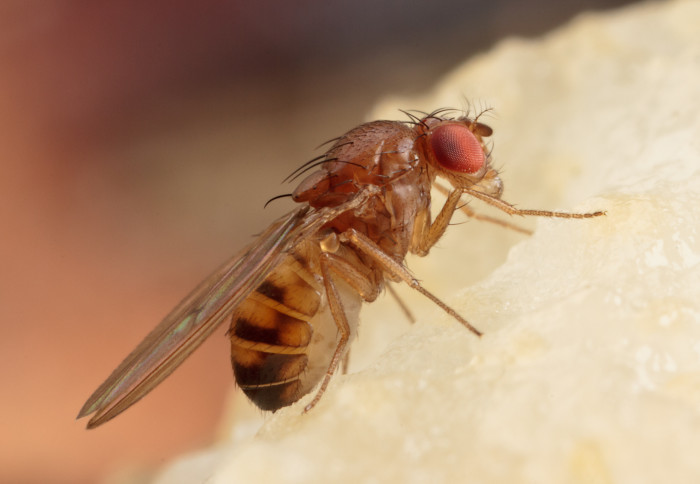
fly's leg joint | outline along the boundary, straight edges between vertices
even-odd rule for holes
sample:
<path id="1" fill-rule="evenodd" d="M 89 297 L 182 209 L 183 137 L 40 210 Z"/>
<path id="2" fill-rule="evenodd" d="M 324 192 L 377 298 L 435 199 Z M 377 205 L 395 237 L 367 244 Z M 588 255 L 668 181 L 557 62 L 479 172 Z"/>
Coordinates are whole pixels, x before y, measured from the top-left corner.
<path id="1" fill-rule="evenodd" d="M 380 291 L 380 287 L 371 276 L 371 272 L 367 270 L 363 265 L 356 264 L 336 253 L 324 252 L 321 257 L 322 261 L 331 271 L 350 285 L 365 301 L 370 302 L 375 300 L 378 296 Z"/>
<path id="2" fill-rule="evenodd" d="M 331 230 L 328 235 L 323 238 L 319 243 L 321 250 L 325 253 L 336 253 L 340 246 L 340 242 L 336 233 Z"/>

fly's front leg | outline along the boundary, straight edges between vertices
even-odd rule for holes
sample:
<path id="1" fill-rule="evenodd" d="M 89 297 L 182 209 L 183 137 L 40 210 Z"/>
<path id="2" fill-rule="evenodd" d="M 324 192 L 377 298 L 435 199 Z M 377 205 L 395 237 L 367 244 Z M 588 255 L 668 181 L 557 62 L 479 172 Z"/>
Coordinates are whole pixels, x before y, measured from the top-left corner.
<path id="1" fill-rule="evenodd" d="M 462 205 L 459 209 L 467 215 L 467 216 L 476 220 L 492 223 L 527 235 L 532 235 L 532 231 L 518 226 L 507 221 L 485 215 L 478 214 L 467 205 Z M 447 196 L 450 192 L 448 188 L 436 183 L 435 186 L 440 193 Z"/>
<path id="2" fill-rule="evenodd" d="M 443 236 L 458 205 L 460 199 L 463 193 L 461 189 L 456 189 L 450 192 L 446 201 L 438 215 L 431 224 L 429 217 L 424 219 L 424 223 L 418 229 L 416 245 L 412 249 L 413 252 L 421 257 L 426 255 L 435 243 Z"/>
<path id="3" fill-rule="evenodd" d="M 579 219 L 586 218 L 590 218 L 605 215 L 605 211 L 600 211 L 585 213 L 578 213 L 560 212 L 540 210 L 519 209 L 508 203 L 501 200 L 500 199 L 472 189 L 464 189 L 464 193 L 466 193 L 473 197 L 483 201 L 511 215 L 530 216 L 556 217 L 561 218 L 575 218 Z"/>
<path id="4" fill-rule="evenodd" d="M 466 320 L 462 317 L 453 309 L 423 287 L 417 279 L 415 279 L 405 267 L 387 254 L 369 238 L 354 229 L 350 229 L 340 235 L 340 242 L 348 242 L 354 246 L 359 250 L 369 256 L 387 273 L 404 281 L 411 287 L 430 299 L 442 309 L 461 323 L 468 329 L 478 336 L 481 336 L 481 332 L 475 328 Z"/>

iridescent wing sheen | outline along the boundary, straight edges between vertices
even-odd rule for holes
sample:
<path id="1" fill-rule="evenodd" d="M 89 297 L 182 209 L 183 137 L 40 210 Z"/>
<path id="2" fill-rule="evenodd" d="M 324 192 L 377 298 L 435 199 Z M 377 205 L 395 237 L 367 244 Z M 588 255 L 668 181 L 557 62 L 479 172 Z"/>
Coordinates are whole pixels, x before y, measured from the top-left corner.
<path id="1" fill-rule="evenodd" d="M 80 411 L 78 418 L 95 413 L 88 423 L 88 428 L 93 428 L 115 417 L 143 397 L 176 369 L 226 318 L 265 278 L 270 271 L 279 264 L 288 249 L 299 239 L 317 230 L 317 224 L 312 223 L 316 217 L 307 220 L 307 207 L 295 211 L 276 221 L 246 249 L 229 260 L 199 285 L 178 305 L 161 322 L 126 358 L 91 396 Z"/>

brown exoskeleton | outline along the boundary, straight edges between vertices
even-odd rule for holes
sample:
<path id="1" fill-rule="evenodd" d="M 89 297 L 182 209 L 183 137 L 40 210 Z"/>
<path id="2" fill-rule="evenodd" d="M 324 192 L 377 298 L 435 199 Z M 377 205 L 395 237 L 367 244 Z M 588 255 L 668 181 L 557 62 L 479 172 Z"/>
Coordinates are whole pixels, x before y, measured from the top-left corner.
<path id="1" fill-rule="evenodd" d="M 202 283 L 164 319 L 87 400 L 78 417 L 94 414 L 87 427 L 96 427 L 124 411 L 160 383 L 226 319 L 230 317 L 231 356 L 236 381 L 250 399 L 263 410 L 275 410 L 294 403 L 321 383 L 304 411 L 308 411 L 318 403 L 343 358 L 356 331 L 360 303 L 375 301 L 387 281 L 405 282 L 440 306 L 477 336 L 482 333 L 420 284 L 403 265 L 408 252 L 424 257 L 444 233 L 464 194 L 477 198 L 509 214 L 572 218 L 597 217 L 604 212 L 570 213 L 518 209 L 500 199 L 503 187 L 482 139 L 492 134 L 491 128 L 466 116 L 450 119 L 442 109 L 407 122 L 377 121 L 360 125 L 339 138 L 315 165 L 302 167 L 301 171 L 318 166 L 294 191 L 291 198 L 302 206 L 273 223 L 247 250 L 233 258 Z M 439 176 L 450 184 L 446 200 L 435 220 L 430 219 L 431 190 Z M 467 215 L 509 225 L 505 222 L 479 216 L 467 209 Z"/>

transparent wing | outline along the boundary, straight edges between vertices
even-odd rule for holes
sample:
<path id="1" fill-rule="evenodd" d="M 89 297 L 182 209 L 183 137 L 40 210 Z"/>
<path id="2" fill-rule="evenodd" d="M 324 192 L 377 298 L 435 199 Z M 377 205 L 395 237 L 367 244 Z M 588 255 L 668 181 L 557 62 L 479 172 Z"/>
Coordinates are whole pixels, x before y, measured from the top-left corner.
<path id="1" fill-rule="evenodd" d="M 176 369 L 266 277 L 282 260 L 288 250 L 302 240 L 314 234 L 326 223 L 346 211 L 356 209 L 378 192 L 375 188 L 366 188 L 348 202 L 335 207 L 312 211 L 307 207 L 301 208 L 277 220 L 245 250 L 228 261 L 198 286 L 177 306 L 163 320 L 126 358 L 90 397 L 79 412 L 78 419 L 94 413 L 87 426 L 93 428 L 115 417 L 142 398 Z"/>
<path id="2" fill-rule="evenodd" d="M 276 221 L 249 247 L 228 261 L 199 285 L 178 305 L 163 320 L 127 357 L 92 395 L 81 409 L 78 418 L 96 413 L 88 423 L 88 428 L 93 428 L 115 417 L 144 396 L 170 374 L 189 356 L 264 279 L 275 266 L 279 264 L 285 252 L 297 239 L 301 230 L 308 232 L 308 223 L 304 223 L 305 209 L 300 209 Z"/>

